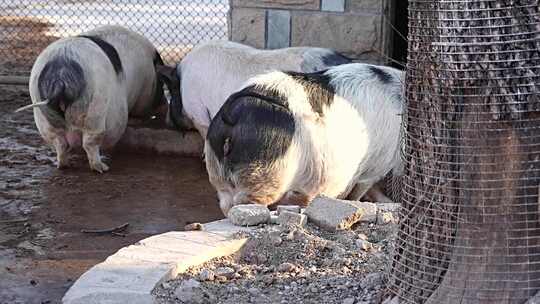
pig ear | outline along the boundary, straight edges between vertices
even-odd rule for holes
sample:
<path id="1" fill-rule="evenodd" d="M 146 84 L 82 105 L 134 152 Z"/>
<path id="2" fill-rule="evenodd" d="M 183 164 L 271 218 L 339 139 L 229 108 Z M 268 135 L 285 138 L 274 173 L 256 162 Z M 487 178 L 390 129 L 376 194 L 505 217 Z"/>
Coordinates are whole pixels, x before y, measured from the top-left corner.
<path id="1" fill-rule="evenodd" d="M 155 68 L 156 68 L 156 72 L 158 73 L 158 76 L 168 83 L 179 83 L 179 80 L 176 72 L 176 68 L 165 65 L 161 65 L 157 64 Z"/>

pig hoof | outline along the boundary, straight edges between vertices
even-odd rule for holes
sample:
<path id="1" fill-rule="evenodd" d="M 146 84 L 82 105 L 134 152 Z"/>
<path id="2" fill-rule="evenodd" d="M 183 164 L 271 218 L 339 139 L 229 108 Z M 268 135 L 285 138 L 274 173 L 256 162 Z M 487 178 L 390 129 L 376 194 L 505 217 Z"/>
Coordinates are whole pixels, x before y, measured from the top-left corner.
<path id="1" fill-rule="evenodd" d="M 69 160 L 66 159 L 64 160 L 57 161 L 57 165 L 56 165 L 58 169 L 65 169 L 70 167 L 71 165 L 69 161 Z"/>
<path id="2" fill-rule="evenodd" d="M 109 170 L 109 168 L 105 163 L 101 162 L 95 162 L 90 165 L 92 170 L 94 170 L 100 173 L 103 173 Z"/>
<path id="3" fill-rule="evenodd" d="M 69 165 L 67 164 L 58 163 L 57 165 L 57 169 L 61 170 L 69 168 Z"/>

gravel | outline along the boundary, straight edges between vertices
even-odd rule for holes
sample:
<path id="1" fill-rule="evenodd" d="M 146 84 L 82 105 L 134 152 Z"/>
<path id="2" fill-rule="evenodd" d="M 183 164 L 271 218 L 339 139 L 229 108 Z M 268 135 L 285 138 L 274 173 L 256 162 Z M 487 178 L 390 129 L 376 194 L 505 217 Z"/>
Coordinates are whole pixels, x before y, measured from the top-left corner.
<path id="1" fill-rule="evenodd" d="M 159 303 L 202 303 L 242 304 L 253 303 L 267 304 L 274 303 L 300 303 L 359 304 L 378 303 L 379 295 L 383 289 L 383 273 L 389 262 L 389 254 L 397 225 L 393 221 L 383 225 L 377 225 L 373 223 L 360 223 L 347 230 L 330 232 L 309 223 L 305 228 L 262 224 L 252 232 L 238 237 L 248 237 L 248 241 L 241 252 L 233 257 L 220 258 L 191 269 L 153 291 Z M 195 280 L 200 283 L 199 287 L 188 290 L 188 298 L 182 299 L 175 292 L 184 281 Z M 361 248 L 365 243 L 370 245 L 368 251 Z M 214 280 L 208 279 L 210 273 L 214 274 Z"/>

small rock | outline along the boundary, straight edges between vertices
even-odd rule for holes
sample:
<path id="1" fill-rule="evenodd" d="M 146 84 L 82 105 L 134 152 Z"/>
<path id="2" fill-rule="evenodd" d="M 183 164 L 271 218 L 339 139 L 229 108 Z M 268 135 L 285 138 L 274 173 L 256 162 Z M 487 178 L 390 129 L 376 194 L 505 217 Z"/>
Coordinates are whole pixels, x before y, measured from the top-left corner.
<path id="1" fill-rule="evenodd" d="M 359 235 L 358 233 L 358 238 L 363 240 L 367 240 L 368 239 L 367 235 L 366 235 L 362 233 L 360 233 Z"/>
<path id="2" fill-rule="evenodd" d="M 215 276 L 222 276 L 228 279 L 229 279 L 233 278 L 235 273 L 236 273 L 234 269 L 230 267 L 217 267 L 215 271 Z"/>
<path id="3" fill-rule="evenodd" d="M 286 210 L 282 210 L 279 215 L 278 222 L 280 225 L 285 226 L 295 226 L 304 227 L 307 223 L 307 216 L 303 214 L 291 212 Z"/>
<path id="4" fill-rule="evenodd" d="M 285 238 L 290 241 L 294 240 L 295 238 L 295 234 L 296 230 L 294 229 L 292 230 L 287 234 Z"/>
<path id="5" fill-rule="evenodd" d="M 377 215 L 377 224 L 382 225 L 388 224 L 389 223 L 394 222 L 394 218 L 392 213 L 390 212 L 379 212 Z"/>
<path id="6" fill-rule="evenodd" d="M 264 264 L 267 260 L 268 262 L 268 259 L 265 254 L 261 253 L 257 255 L 256 254 L 256 259 L 259 264 Z"/>
<path id="7" fill-rule="evenodd" d="M 258 296 L 260 294 L 260 290 L 254 287 L 252 287 L 248 289 L 248 293 L 253 296 Z"/>
<path id="8" fill-rule="evenodd" d="M 354 304 L 355 302 L 355 298 L 350 297 L 345 299 L 344 299 L 342 303 L 345 304 Z"/>
<path id="9" fill-rule="evenodd" d="M 395 298 L 388 298 L 382 302 L 384 303 L 382 304 L 399 304 L 400 302 L 398 297 L 393 297 Z"/>
<path id="10" fill-rule="evenodd" d="M 300 213 L 301 209 L 300 206 L 296 205 L 280 205 L 278 206 L 277 207 L 277 214 L 280 215 L 282 211 L 286 211 L 294 213 Z"/>
<path id="11" fill-rule="evenodd" d="M 373 223 L 375 223 L 377 220 L 378 209 L 376 204 L 369 202 L 352 201 L 351 203 L 355 205 L 363 210 L 363 213 L 360 219 L 360 222 Z"/>
<path id="12" fill-rule="evenodd" d="M 215 276 L 215 281 L 222 283 L 226 282 L 227 280 L 228 279 L 224 276 L 218 275 Z"/>
<path id="13" fill-rule="evenodd" d="M 324 229 L 332 231 L 348 229 L 362 218 L 364 210 L 358 206 L 348 201 L 328 198 L 329 197 L 316 197 L 308 207 L 305 212 L 311 222 Z"/>
<path id="14" fill-rule="evenodd" d="M 162 285 L 163 288 L 165 289 L 169 289 L 171 287 L 171 283 L 167 282 L 163 282 Z"/>
<path id="15" fill-rule="evenodd" d="M 228 213 L 228 217 L 233 224 L 240 226 L 252 226 L 257 225 L 268 222 L 270 218 L 270 211 L 264 206 L 256 204 L 250 204 L 246 205 L 237 205 L 230 209 Z"/>
<path id="16" fill-rule="evenodd" d="M 262 277 L 262 281 L 266 284 L 268 285 L 273 284 L 271 283 L 275 280 L 274 279 L 271 275 L 266 275 Z"/>
<path id="17" fill-rule="evenodd" d="M 380 211 L 389 212 L 395 212 L 400 210 L 401 204 L 397 203 L 378 203 L 377 206 Z"/>
<path id="18" fill-rule="evenodd" d="M 364 289 L 374 289 L 374 288 L 383 284 L 383 277 L 382 273 L 372 273 L 365 276 L 362 280 L 362 285 Z"/>
<path id="19" fill-rule="evenodd" d="M 361 239 L 357 239 L 356 241 L 356 245 L 361 249 L 365 251 L 369 251 L 373 248 L 371 243 L 369 241 Z"/>
<path id="20" fill-rule="evenodd" d="M 309 286 L 309 290 L 313 293 L 318 293 L 319 290 L 313 285 L 310 287 Z"/>
<path id="21" fill-rule="evenodd" d="M 276 215 L 270 215 L 269 222 L 269 223 L 273 225 L 279 224 L 279 219 L 278 221 L 279 217 Z"/>
<path id="22" fill-rule="evenodd" d="M 192 303 L 197 304 L 205 302 L 205 292 L 199 287 L 201 287 L 199 282 L 193 279 L 188 280 L 184 281 L 178 286 L 174 292 L 175 297 L 185 303 Z"/>
<path id="23" fill-rule="evenodd" d="M 291 263 L 286 262 L 281 264 L 280 264 L 277 269 L 280 272 L 291 272 L 295 270 L 296 268 L 296 266 L 295 265 Z"/>
<path id="24" fill-rule="evenodd" d="M 193 223 L 186 225 L 184 228 L 185 231 L 199 231 L 203 230 L 203 225 L 200 223 Z"/>
<path id="25" fill-rule="evenodd" d="M 199 274 L 199 279 L 202 281 L 212 281 L 215 279 L 215 275 L 213 271 L 205 268 L 206 269 L 201 270 L 201 271 Z"/>
<path id="26" fill-rule="evenodd" d="M 271 236 L 270 239 L 271 243 L 275 246 L 277 246 L 281 245 L 282 241 L 283 241 L 280 236 L 273 235 L 275 236 Z"/>

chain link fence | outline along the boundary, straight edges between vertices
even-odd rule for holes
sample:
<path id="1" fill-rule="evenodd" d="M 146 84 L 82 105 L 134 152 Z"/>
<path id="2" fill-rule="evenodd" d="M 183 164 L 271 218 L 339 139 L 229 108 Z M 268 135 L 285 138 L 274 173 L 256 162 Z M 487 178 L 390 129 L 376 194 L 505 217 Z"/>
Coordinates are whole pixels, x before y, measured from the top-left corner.
<path id="1" fill-rule="evenodd" d="M 75 35 L 102 25 L 122 25 L 143 35 L 153 42 L 167 63 L 177 62 L 194 46 L 204 41 L 228 38 L 227 15 L 229 7 L 228 0 L 70 0 L 56 0 L 52 1 L 30 0 L 17 1 L 13 0 L 0 0 L 0 75 L 11 76 L 27 76 L 36 57 L 47 45 L 59 38 Z"/>

